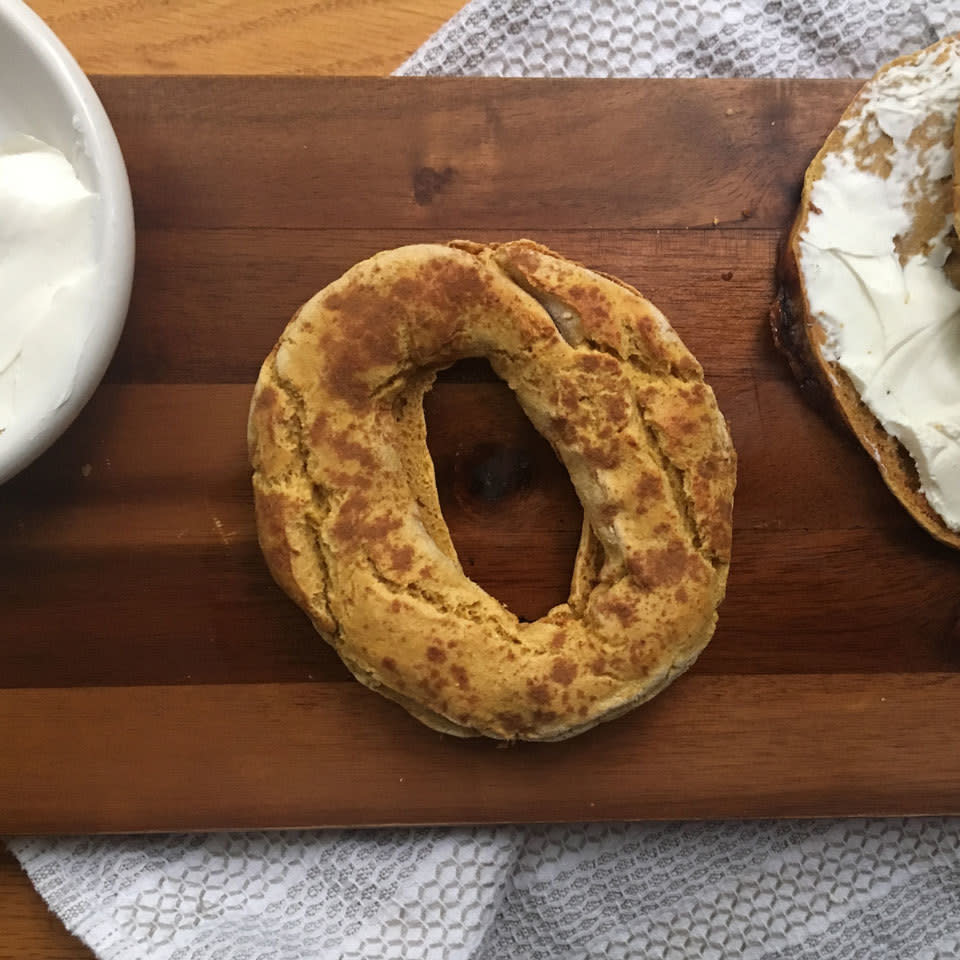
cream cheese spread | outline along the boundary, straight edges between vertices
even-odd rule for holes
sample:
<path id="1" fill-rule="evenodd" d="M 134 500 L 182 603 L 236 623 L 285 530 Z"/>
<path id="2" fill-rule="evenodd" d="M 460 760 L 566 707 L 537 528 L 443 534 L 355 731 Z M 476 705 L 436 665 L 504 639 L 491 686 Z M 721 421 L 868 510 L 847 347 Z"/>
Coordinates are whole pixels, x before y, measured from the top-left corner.
<path id="1" fill-rule="evenodd" d="M 65 155 L 48 144 L 20 133 L 0 144 L 0 449 L 35 430 L 71 396 L 86 337 L 85 310 L 95 292 L 97 255 L 95 221 L 100 197 L 85 187 Z"/>
<path id="2" fill-rule="evenodd" d="M 886 430 L 901 442 L 916 462 L 924 496 L 950 529 L 960 532 L 960 292 L 952 286 L 943 269 L 950 249 L 946 238 L 954 222 L 950 193 L 953 173 L 952 140 L 960 102 L 960 52 L 955 43 L 908 64 L 897 65 L 878 77 L 866 91 L 867 100 L 854 117 L 841 123 L 842 148 L 824 154 L 822 174 L 812 185 L 809 215 L 799 243 L 799 258 L 809 310 L 823 332 L 822 354 L 845 371 L 861 397 Z"/>

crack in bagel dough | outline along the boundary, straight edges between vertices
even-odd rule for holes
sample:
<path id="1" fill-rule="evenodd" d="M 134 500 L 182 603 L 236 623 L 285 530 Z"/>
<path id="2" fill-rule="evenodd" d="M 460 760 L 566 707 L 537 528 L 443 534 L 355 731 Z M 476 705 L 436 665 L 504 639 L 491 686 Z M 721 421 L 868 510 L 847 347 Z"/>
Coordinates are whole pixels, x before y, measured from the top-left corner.
<path id="1" fill-rule="evenodd" d="M 561 257 L 529 240 L 497 244 L 423 244 L 382 252 L 352 268 L 298 310 L 263 365 L 251 404 L 248 435 L 260 543 L 271 573 L 361 682 L 399 703 L 422 722 L 446 733 L 502 739 L 557 740 L 577 734 L 652 697 L 692 663 L 713 634 L 729 568 L 736 459 L 729 432 L 700 366 L 659 311 L 633 288 Z M 485 356 L 565 465 L 584 508 L 584 523 L 568 600 L 534 622 L 522 622 L 464 574 L 441 513 L 421 403 L 438 370 L 463 358 Z"/>

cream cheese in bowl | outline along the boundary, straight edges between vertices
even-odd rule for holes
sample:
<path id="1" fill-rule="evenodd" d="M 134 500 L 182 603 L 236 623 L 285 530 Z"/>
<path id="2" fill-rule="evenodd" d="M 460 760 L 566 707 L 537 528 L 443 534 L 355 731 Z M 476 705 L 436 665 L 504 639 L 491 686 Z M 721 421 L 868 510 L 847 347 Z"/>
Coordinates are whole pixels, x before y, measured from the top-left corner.
<path id="1" fill-rule="evenodd" d="M 21 0 L 0 0 L 0 484 L 9 479 L 42 453 L 74 420 L 102 379 L 123 329 L 131 290 L 134 254 L 134 228 L 130 190 L 122 155 L 107 115 L 88 79 L 55 35 Z"/>
<path id="2" fill-rule="evenodd" d="M 0 433 L 10 443 L 25 431 L 32 432 L 72 398 L 87 329 L 76 321 L 92 298 L 97 277 L 96 222 L 100 197 L 82 184 L 70 162 L 55 148 L 27 135 L 18 135 L 0 145 L 0 294 L 3 306 L 0 315 Z"/>

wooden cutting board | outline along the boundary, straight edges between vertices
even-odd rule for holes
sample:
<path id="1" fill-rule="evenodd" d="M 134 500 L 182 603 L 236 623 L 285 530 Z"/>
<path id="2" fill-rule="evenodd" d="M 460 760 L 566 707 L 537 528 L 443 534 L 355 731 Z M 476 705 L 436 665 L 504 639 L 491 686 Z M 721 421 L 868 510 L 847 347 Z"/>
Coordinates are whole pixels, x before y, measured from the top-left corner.
<path id="1" fill-rule="evenodd" d="M 128 327 L 106 381 L 70 432 L 38 463 L 0 490 L 0 834 L 463 822 L 960 812 L 960 755 L 953 738 L 960 706 L 960 557 L 920 532 L 887 492 L 865 454 L 803 404 L 765 328 L 777 244 L 796 204 L 803 171 L 857 86 L 839 82 L 382 80 L 215 78 L 102 78 L 97 84 L 127 157 L 138 218 L 138 266 Z M 297 306 L 357 260 L 378 250 L 412 241 L 529 236 L 637 286 L 664 310 L 703 364 L 731 425 L 740 457 L 733 568 L 716 638 L 693 670 L 648 706 L 569 742 L 509 747 L 439 736 L 356 683 L 268 576 L 256 544 L 245 445 L 245 412 L 259 364 Z M 467 571 L 522 617 L 536 617 L 565 596 L 581 517 L 568 478 L 488 367 L 468 361 L 446 373 L 427 399 L 429 432 L 445 514 Z"/>

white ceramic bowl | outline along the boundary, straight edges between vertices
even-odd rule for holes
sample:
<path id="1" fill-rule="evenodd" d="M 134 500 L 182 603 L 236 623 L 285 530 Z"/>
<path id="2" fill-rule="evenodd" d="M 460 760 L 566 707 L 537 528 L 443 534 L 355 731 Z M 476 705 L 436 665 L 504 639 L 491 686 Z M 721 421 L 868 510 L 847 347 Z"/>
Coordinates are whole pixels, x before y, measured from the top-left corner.
<path id="1" fill-rule="evenodd" d="M 134 225 L 130 189 L 123 158 L 109 119 L 91 84 L 71 55 L 46 24 L 20 0 L 0 0 L 0 144 L 15 132 L 26 133 L 58 148 L 73 164 L 82 183 L 101 196 L 96 234 L 100 275 L 84 315 L 77 320 L 88 333 L 79 361 L 73 390 L 68 400 L 33 429 L 17 431 L 11 442 L 0 443 L 0 484 L 7 480 L 41 454 L 66 429 L 87 402 L 105 373 L 122 331 L 128 309 L 134 266 Z"/>

